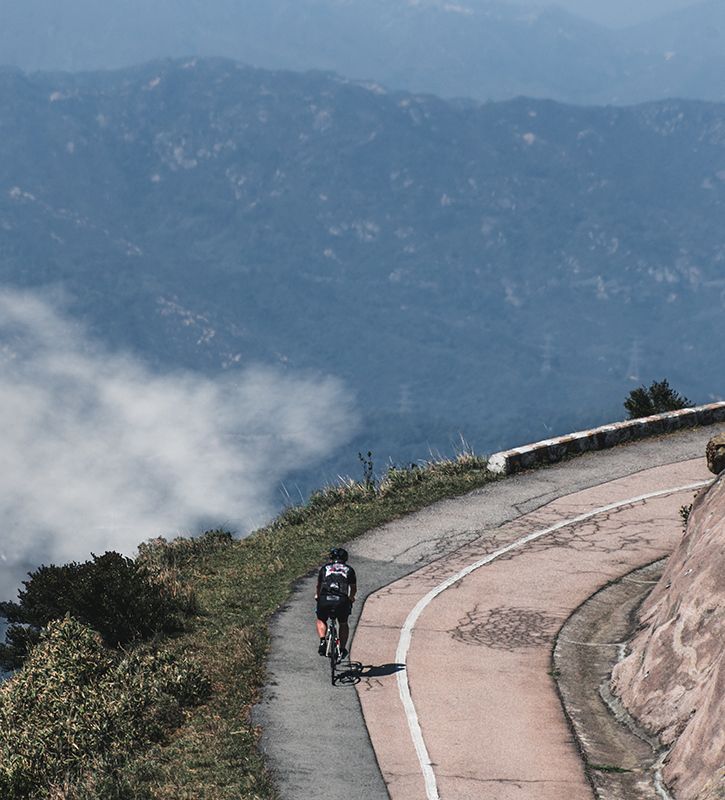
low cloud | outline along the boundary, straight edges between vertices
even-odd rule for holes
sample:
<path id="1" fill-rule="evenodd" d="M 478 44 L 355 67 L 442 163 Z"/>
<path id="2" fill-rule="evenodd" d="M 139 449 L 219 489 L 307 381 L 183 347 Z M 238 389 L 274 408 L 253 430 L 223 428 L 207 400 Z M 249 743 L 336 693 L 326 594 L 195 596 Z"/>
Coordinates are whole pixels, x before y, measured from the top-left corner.
<path id="1" fill-rule="evenodd" d="M 285 475 L 331 453 L 354 433 L 355 414 L 351 398 L 338 380 L 317 375 L 292 375 L 260 366 L 213 379 L 189 372 L 155 373 L 132 355 L 107 352 L 89 339 L 84 330 L 38 296 L 6 290 L 0 292 L 0 519 L 0 599 L 14 595 L 17 583 L 28 569 L 43 563 L 83 559 L 111 548 L 131 554 L 140 542 L 152 536 L 197 533 L 200 526 L 224 523 L 243 533 L 262 523 L 273 513 L 278 488 Z"/>

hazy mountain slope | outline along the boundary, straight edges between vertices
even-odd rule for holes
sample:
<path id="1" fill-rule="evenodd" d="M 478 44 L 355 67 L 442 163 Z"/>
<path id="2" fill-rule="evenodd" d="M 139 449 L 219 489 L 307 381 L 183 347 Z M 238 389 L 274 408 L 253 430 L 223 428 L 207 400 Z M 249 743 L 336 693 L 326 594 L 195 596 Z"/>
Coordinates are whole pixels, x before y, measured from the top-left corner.
<path id="1" fill-rule="evenodd" d="M 697 0 L 635 0 L 609 0 L 606 4 L 598 0 L 557 0 L 557 5 L 585 18 L 613 28 L 618 29 L 654 20 L 666 14 L 691 6 Z M 553 5 L 549 0 L 535 0 L 536 5 Z"/>
<path id="2" fill-rule="evenodd" d="M 725 6 L 718 0 L 705 0 L 688 8 L 665 16 L 653 22 L 639 25 L 622 32 L 620 41 L 632 54 L 634 68 L 630 67 L 627 92 L 636 97 L 657 87 L 660 96 L 698 97 L 721 101 L 725 98 Z"/>
<path id="3" fill-rule="evenodd" d="M 220 0 L 210 4 L 195 0 L 157 0 L 153 5 L 136 0 L 80 0 L 64 4 L 53 0 L 0 0 L 0 62 L 31 70 L 44 69 L 84 70 L 127 66 L 160 57 L 225 56 L 265 68 L 332 70 L 352 78 L 379 81 L 393 88 L 429 92 L 448 97 L 467 96 L 483 99 L 508 99 L 522 94 L 584 104 L 627 103 L 680 95 L 722 100 L 721 51 L 707 46 L 721 11 L 710 3 L 654 28 L 650 24 L 621 32 L 600 27 L 560 10 L 484 0 L 406 2 L 401 0 Z M 666 54 L 673 48 L 661 45 L 675 24 L 689 41 L 688 55 L 673 59 Z M 693 14 L 703 23 L 683 25 Z"/>
<path id="4" fill-rule="evenodd" d="M 704 57 L 722 60 L 725 55 L 725 6 L 718 0 L 702 0 L 691 7 L 668 14 L 652 22 L 631 27 L 627 32 L 630 44 L 640 41 L 649 41 L 650 49 L 662 53 L 669 53 L 673 60 L 679 57 L 684 57 L 693 60 Z"/>
<path id="5" fill-rule="evenodd" d="M 449 95 L 501 98 L 520 94 L 561 96 L 583 100 L 612 73 L 605 57 L 609 43 L 605 31 L 563 12 L 477 0 L 460 5 L 433 1 L 412 4 L 398 0 L 367 0 L 349 3 L 327 0 L 220 0 L 211 5 L 194 0 L 162 0 L 153 4 L 132 0 L 112 3 L 86 0 L 76 0 L 72 7 L 49 0 L 26 0 L 21 6 L 11 0 L 0 0 L 0 16 L 6 23 L 0 30 L 0 61 L 27 69 L 56 69 L 77 70 L 127 66 L 159 57 L 196 55 L 227 56 L 261 67 L 293 69 L 330 69 L 355 78 L 380 80 L 395 87 Z M 586 79 L 579 77 L 575 88 L 567 66 L 576 63 L 578 76 L 591 73 Z"/>
<path id="6" fill-rule="evenodd" d="M 320 74 L 269 73 L 213 61 L 157 64 L 117 74 L 28 77 L 13 71 L 0 72 L 0 281 L 27 286 L 62 285 L 77 298 L 71 308 L 108 342 L 135 348 L 155 362 L 212 370 L 261 361 L 339 374 L 357 391 L 366 427 L 341 468 L 357 470 L 357 447 L 399 459 L 425 457 L 428 445 L 446 449 L 461 431 L 483 450 L 607 420 L 622 413 L 621 400 L 636 382 L 664 375 L 695 400 L 721 390 L 724 240 L 721 221 L 725 188 L 725 108 L 701 103 L 667 103 L 630 109 L 581 109 L 528 100 L 474 107 L 370 89 Z"/>

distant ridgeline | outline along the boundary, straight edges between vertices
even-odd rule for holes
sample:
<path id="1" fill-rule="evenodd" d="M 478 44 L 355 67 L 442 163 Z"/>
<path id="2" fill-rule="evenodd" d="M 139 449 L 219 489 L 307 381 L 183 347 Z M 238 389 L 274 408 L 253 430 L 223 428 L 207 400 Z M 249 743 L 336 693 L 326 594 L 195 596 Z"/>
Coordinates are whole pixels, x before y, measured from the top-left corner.
<path id="1" fill-rule="evenodd" d="M 162 57 L 223 56 L 268 69 L 322 69 L 407 90 L 456 97 L 500 100 L 530 95 L 589 105 L 627 104 L 669 97 L 691 97 L 719 101 L 725 99 L 725 7 L 720 0 L 693 1 L 686 10 L 622 30 L 606 29 L 554 6 L 534 8 L 525 0 L 519 3 L 496 0 L 345 0 L 218 0 L 204 5 L 197 0 L 156 0 L 152 4 L 131 0 L 79 0 L 67 5 L 53 0 L 0 0 L 0 59 L 27 70 L 92 70 L 125 67 Z"/>
<path id="2" fill-rule="evenodd" d="M 697 402 L 725 389 L 719 380 L 725 347 L 721 334 L 724 297 L 725 106 L 691 101 L 669 101 L 627 108 L 579 108 L 526 99 L 481 105 L 389 92 L 319 73 L 264 72 L 225 61 L 184 59 L 117 72 L 71 76 L 0 71 L 0 282 L 23 287 L 63 286 L 74 299 L 70 307 L 105 343 L 138 351 L 153 364 L 217 372 L 256 363 L 336 374 L 356 391 L 365 433 L 324 467 L 329 473 L 358 471 L 357 450 L 401 462 L 427 456 L 431 448 L 447 453 L 462 432 L 479 453 L 621 418 L 621 400 L 631 388 L 662 373 Z M 321 483 L 318 473 L 306 476 L 309 487 Z"/>

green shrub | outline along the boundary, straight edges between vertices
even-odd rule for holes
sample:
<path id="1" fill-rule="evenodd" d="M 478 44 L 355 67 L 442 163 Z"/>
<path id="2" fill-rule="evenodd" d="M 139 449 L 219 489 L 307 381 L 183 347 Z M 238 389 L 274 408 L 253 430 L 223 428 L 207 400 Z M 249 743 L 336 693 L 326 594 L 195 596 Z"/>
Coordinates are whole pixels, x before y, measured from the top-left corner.
<path id="1" fill-rule="evenodd" d="M 83 563 L 43 566 L 30 574 L 30 579 L 24 582 L 25 590 L 19 593 L 19 603 L 0 603 L 0 611 L 11 624 L 4 645 L 0 645 L 0 664 L 6 668 L 16 668 L 38 640 L 41 629 L 50 622 L 69 614 L 98 631 L 107 645 L 120 646 L 136 640 L 147 639 L 160 632 L 177 630 L 181 627 L 184 604 L 163 582 L 153 580 L 149 570 L 143 565 L 114 552 L 108 552 Z"/>
<path id="2" fill-rule="evenodd" d="M 636 419 L 675 410 L 684 409 L 693 405 L 689 400 L 670 387 L 667 379 L 658 382 L 654 381 L 648 389 L 643 386 L 631 391 L 624 403 L 625 408 L 629 414 L 629 419 Z"/>
<path id="3" fill-rule="evenodd" d="M 680 507 L 679 512 L 680 518 L 682 523 L 683 531 L 686 531 L 693 503 L 688 505 L 684 505 Z"/>
<path id="4" fill-rule="evenodd" d="M 96 631 L 69 617 L 50 623 L 23 666 L 0 690 L 0 796 L 5 800 L 53 797 L 91 797 L 132 798 L 118 771 L 135 751 L 153 741 L 159 741 L 183 720 L 183 707 L 199 702 L 209 694 L 209 684 L 199 670 L 190 662 L 139 648 L 129 655 L 105 647 Z"/>

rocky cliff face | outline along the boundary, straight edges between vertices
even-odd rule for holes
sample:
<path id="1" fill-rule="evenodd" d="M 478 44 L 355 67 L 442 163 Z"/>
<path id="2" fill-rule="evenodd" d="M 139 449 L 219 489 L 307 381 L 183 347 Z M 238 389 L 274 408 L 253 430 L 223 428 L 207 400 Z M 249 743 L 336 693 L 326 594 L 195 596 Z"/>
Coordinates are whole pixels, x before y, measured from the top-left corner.
<path id="1" fill-rule="evenodd" d="M 720 800 L 725 797 L 725 611 L 725 474 L 721 474 L 711 488 L 700 493 L 693 505 L 685 534 L 669 561 L 663 577 L 643 606 L 640 615 L 642 628 L 631 643 L 631 653 L 615 668 L 612 678 L 612 688 L 634 717 L 671 749 L 665 761 L 662 775 L 678 800 Z"/>

